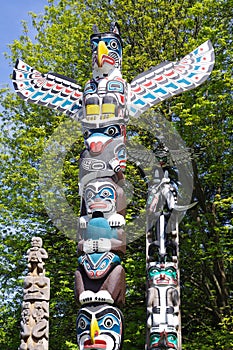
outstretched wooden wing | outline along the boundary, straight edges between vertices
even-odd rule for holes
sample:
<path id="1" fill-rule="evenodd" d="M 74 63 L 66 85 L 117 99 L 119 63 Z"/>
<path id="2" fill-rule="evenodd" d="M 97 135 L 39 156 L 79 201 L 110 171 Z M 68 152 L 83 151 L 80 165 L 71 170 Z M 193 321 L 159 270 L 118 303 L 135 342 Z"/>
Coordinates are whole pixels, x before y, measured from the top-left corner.
<path id="1" fill-rule="evenodd" d="M 137 76 L 131 83 L 131 97 L 130 116 L 138 116 L 144 112 L 149 108 L 172 96 L 179 94 L 185 91 L 190 90 L 200 85 L 209 77 L 214 65 L 214 51 L 211 42 L 208 40 L 178 62 L 164 62 Z"/>
<path id="2" fill-rule="evenodd" d="M 141 166 L 145 169 L 146 168 L 152 168 L 157 165 L 157 167 L 159 163 L 154 152 L 138 145 L 135 148 L 128 144 L 127 151 L 127 158 L 131 161 L 135 163 L 136 165 Z M 185 163 L 190 163 L 193 158 L 193 154 L 190 148 L 183 148 L 179 150 L 169 150 L 170 164 L 170 166 L 178 166 L 187 164 Z"/>
<path id="3" fill-rule="evenodd" d="M 13 72 L 13 81 L 14 87 L 18 95 L 25 100 L 31 103 L 43 105 L 49 108 L 61 111 L 70 116 L 72 116 L 78 112 L 81 108 L 83 94 L 80 90 L 80 86 L 76 84 L 75 80 L 66 77 L 56 73 L 52 73 L 42 74 L 21 60 L 18 59 Z"/>

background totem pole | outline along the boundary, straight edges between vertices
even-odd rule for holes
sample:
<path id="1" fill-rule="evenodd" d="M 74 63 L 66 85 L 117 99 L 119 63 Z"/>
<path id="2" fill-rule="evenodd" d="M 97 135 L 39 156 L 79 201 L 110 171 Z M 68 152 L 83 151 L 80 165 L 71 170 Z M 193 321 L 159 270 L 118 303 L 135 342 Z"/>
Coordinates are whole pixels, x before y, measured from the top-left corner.
<path id="1" fill-rule="evenodd" d="M 32 247 L 27 251 L 28 267 L 29 272 L 24 281 L 24 293 L 21 318 L 21 343 L 18 350 L 48 350 L 49 318 L 50 281 L 49 277 L 45 277 L 44 260 L 48 258 L 47 252 L 42 246 L 42 239 L 39 237 L 32 237 L 31 243 Z"/>
<path id="2" fill-rule="evenodd" d="M 79 187 L 81 203 L 78 238 L 79 265 L 75 275 L 75 295 L 80 307 L 77 320 L 77 339 L 80 350 L 87 349 L 98 349 L 115 350 L 123 348 L 123 319 L 120 307 L 125 303 L 125 273 L 121 263 L 126 247 L 125 217 L 126 207 L 124 172 L 126 164 L 126 127 L 130 116 L 139 118 L 141 114 L 153 106 L 170 97 L 194 88 L 204 82 L 210 74 L 214 63 L 214 52 L 209 40 L 178 62 L 165 62 L 139 75 L 129 85 L 121 76 L 122 52 L 122 41 L 117 23 L 112 23 L 109 32 L 101 33 L 95 25 L 94 32 L 91 36 L 92 60 L 92 78 L 86 83 L 83 93 L 74 80 L 55 73 L 42 74 L 19 59 L 14 69 L 13 82 L 18 95 L 29 102 L 43 105 L 65 113 L 82 124 L 85 147 L 80 156 Z M 147 265 L 148 281 L 147 322 L 148 332 L 146 349 L 181 349 L 180 333 L 178 265 L 178 220 L 174 222 L 173 228 L 168 222 L 172 212 L 189 209 L 177 205 L 177 179 L 173 176 L 176 171 L 168 161 L 169 151 L 161 141 L 154 153 L 160 164 L 160 168 L 156 170 L 153 183 L 149 184 L 147 207 Z"/>

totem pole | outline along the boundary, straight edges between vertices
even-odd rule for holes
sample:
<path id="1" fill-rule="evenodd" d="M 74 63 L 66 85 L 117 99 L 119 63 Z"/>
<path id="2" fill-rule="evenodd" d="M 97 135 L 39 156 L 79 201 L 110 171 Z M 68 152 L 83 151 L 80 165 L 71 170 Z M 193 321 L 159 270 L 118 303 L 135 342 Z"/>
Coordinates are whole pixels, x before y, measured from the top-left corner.
<path id="1" fill-rule="evenodd" d="M 96 25 L 90 38 L 92 51 L 92 78 L 86 83 L 83 93 L 74 80 L 55 73 L 42 74 L 19 59 L 13 73 L 14 86 L 19 96 L 29 102 L 43 105 L 65 113 L 82 124 L 85 147 L 80 156 L 79 173 L 79 191 L 81 198 L 81 203 L 78 236 L 78 268 L 75 274 L 75 295 L 80 307 L 77 320 L 77 337 L 79 349 L 98 349 L 115 350 L 122 349 L 124 328 L 122 314 L 120 310 L 125 301 L 125 274 L 121 261 L 126 249 L 125 217 L 126 207 L 124 170 L 126 165 L 126 126 L 130 117 L 138 117 L 151 107 L 172 96 L 194 88 L 204 82 L 210 74 L 214 63 L 214 52 L 209 40 L 178 62 L 164 62 L 139 75 L 129 85 L 121 76 L 122 52 L 122 41 L 117 23 L 112 23 L 109 32 L 100 33 Z M 178 229 L 173 230 L 171 242 L 167 239 L 166 229 L 171 212 L 175 207 L 177 195 L 176 183 L 170 178 L 169 165 L 160 180 L 161 184 L 154 182 L 149 188 L 147 207 L 147 261 L 148 283 L 148 330 L 147 349 L 178 349 L 179 305 L 178 270 Z M 171 249 L 171 258 L 168 259 L 167 247 Z M 166 210 L 158 205 L 161 196 L 161 203 L 166 206 Z"/>
<path id="2" fill-rule="evenodd" d="M 184 210 L 188 208 L 177 207 L 177 195 L 179 185 L 177 168 L 171 162 L 171 158 L 169 155 L 169 149 L 160 141 L 154 151 L 155 156 L 158 161 L 158 166 L 154 170 L 154 174 L 152 182 L 149 186 L 147 205 L 147 225 L 146 244 L 147 278 L 147 349 L 181 349 L 181 336 L 180 311 L 178 256 L 178 224 L 176 214 L 172 220 L 171 215 L 174 210 Z"/>
<path id="3" fill-rule="evenodd" d="M 178 205 L 179 195 L 179 188 L 183 185 L 180 181 L 179 170 L 184 170 L 189 167 L 189 163 L 191 154 L 189 149 L 185 148 L 177 150 L 169 149 L 162 140 L 165 138 L 161 134 L 159 122 L 157 119 L 157 125 L 159 137 L 155 137 L 156 141 L 152 152 L 138 149 L 129 148 L 127 153 L 130 159 L 135 162 L 140 169 L 141 176 L 146 182 L 148 187 L 148 191 L 146 211 L 146 257 L 147 279 L 147 342 L 146 349 L 150 350 L 155 349 L 181 349 L 181 326 L 180 303 L 180 289 L 178 264 L 179 252 L 179 243 L 178 226 L 179 218 L 189 209 L 193 207 L 196 203 Z M 151 165 L 149 171 L 147 164 Z M 147 168 L 147 172 L 142 170 Z"/>
<path id="4" fill-rule="evenodd" d="M 21 318 L 21 343 L 18 350 L 48 350 L 49 316 L 50 283 L 50 278 L 45 277 L 44 260 L 48 258 L 47 252 L 42 246 L 42 239 L 39 237 L 32 237 L 31 243 L 32 247 L 27 251 L 28 267 L 29 272 L 24 281 L 24 293 Z"/>

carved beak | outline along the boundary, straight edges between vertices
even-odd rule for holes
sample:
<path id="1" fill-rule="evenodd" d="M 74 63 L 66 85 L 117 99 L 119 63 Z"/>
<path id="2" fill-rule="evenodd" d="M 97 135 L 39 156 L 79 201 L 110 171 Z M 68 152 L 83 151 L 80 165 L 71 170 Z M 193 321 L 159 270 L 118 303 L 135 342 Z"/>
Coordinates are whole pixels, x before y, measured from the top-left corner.
<path id="1" fill-rule="evenodd" d="M 98 324 L 98 323 L 94 315 L 92 315 L 92 318 L 90 327 L 90 331 L 91 343 L 94 344 L 95 344 L 95 337 L 99 335 L 100 334 L 100 330 Z"/>
<path id="2" fill-rule="evenodd" d="M 108 55 L 108 51 L 109 52 L 106 46 L 104 41 L 100 41 L 98 44 L 97 60 L 99 68 L 100 67 L 102 67 L 102 59 L 104 55 Z"/>

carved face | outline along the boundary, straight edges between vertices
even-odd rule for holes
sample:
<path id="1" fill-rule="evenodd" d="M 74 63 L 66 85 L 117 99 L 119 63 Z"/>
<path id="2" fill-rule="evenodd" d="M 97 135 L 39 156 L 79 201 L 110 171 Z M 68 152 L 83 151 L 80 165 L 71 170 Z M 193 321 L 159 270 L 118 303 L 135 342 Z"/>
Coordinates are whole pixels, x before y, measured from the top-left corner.
<path id="1" fill-rule="evenodd" d="M 44 300 L 49 300 L 50 286 L 50 282 L 49 278 L 45 277 L 40 277 L 28 276 L 25 278 L 24 285 L 24 299 L 27 300 L 37 300 L 35 299 Z"/>
<path id="2" fill-rule="evenodd" d="M 168 332 L 162 331 L 164 332 L 152 332 L 150 335 L 150 345 L 149 350 L 158 349 L 166 349 L 168 350 L 177 349 L 178 344 L 177 335 L 175 332 Z"/>
<path id="3" fill-rule="evenodd" d="M 111 66 L 116 68 L 121 69 L 122 57 L 122 43 L 119 35 L 115 33 L 109 33 L 101 33 L 93 34 L 91 37 L 92 60 L 92 65 L 93 69 L 98 67 Z"/>
<path id="4" fill-rule="evenodd" d="M 32 237 L 31 243 L 32 247 L 36 247 L 41 248 L 42 246 L 42 239 L 39 237 Z"/>
<path id="5" fill-rule="evenodd" d="M 157 264 L 153 266 L 150 267 L 148 272 L 150 283 L 156 286 L 157 285 L 166 285 L 177 286 L 177 272 L 176 268 L 168 263 L 164 264 Z"/>
<path id="6" fill-rule="evenodd" d="M 164 167 L 169 166 L 170 162 L 170 157 L 168 148 L 165 146 L 160 144 L 155 150 L 154 152 L 157 159 L 161 167 Z"/>
<path id="7" fill-rule="evenodd" d="M 81 159 L 80 178 L 81 178 L 90 172 L 103 171 L 108 169 L 112 171 L 112 167 L 110 161 L 114 159 L 118 160 L 121 170 L 124 171 L 126 166 L 126 162 L 127 158 L 125 142 L 125 133 L 126 127 L 123 125 L 114 124 L 109 126 L 96 129 L 91 129 L 87 128 L 84 130 L 84 134 L 86 149 L 83 153 Z"/>
<path id="8" fill-rule="evenodd" d="M 77 337 L 79 348 L 80 350 L 89 349 L 96 350 L 100 349 L 111 350 L 117 350 L 121 349 L 122 341 L 123 324 L 123 320 L 121 312 L 115 307 L 108 305 L 100 305 L 96 306 L 90 306 L 81 308 L 78 314 L 77 323 Z"/>
<path id="9" fill-rule="evenodd" d="M 122 135 L 123 131 L 121 126 L 119 125 L 112 125 L 101 128 L 95 129 L 86 129 L 83 134 L 84 134 L 85 144 L 88 150 L 93 154 L 98 154 L 102 153 L 105 147 L 116 138 L 124 140 L 124 135 Z"/>
<path id="10" fill-rule="evenodd" d="M 93 181 L 86 186 L 84 193 L 85 201 L 87 209 L 87 211 L 89 215 L 96 211 L 101 211 L 106 217 L 106 215 L 114 213 L 116 210 L 116 197 L 117 195 L 115 186 L 110 182 L 105 181 L 101 182 L 96 181 L 96 182 Z"/>

